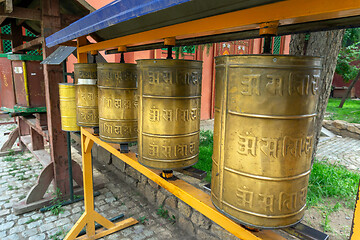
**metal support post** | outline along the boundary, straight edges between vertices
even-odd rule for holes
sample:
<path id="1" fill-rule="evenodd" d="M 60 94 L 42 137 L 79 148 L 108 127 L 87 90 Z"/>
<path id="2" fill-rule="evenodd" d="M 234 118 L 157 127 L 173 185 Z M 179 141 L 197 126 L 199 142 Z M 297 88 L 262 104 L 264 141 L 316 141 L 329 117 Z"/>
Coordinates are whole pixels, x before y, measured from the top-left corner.
<path id="1" fill-rule="evenodd" d="M 91 151 L 94 141 L 90 138 L 84 135 L 84 128 L 81 127 L 81 141 L 82 161 L 83 171 L 84 191 L 84 195 L 85 211 L 80 218 L 73 227 L 68 233 L 63 240 L 82 239 L 97 239 L 103 237 L 120 230 L 138 223 L 137 219 L 129 218 L 117 223 L 114 223 L 104 217 L 95 211 L 94 207 L 93 186 L 93 180 Z M 77 237 L 81 231 L 86 226 L 86 232 L 85 236 L 78 238 Z M 95 226 L 95 222 L 96 222 L 103 226 L 100 230 L 96 231 Z"/>

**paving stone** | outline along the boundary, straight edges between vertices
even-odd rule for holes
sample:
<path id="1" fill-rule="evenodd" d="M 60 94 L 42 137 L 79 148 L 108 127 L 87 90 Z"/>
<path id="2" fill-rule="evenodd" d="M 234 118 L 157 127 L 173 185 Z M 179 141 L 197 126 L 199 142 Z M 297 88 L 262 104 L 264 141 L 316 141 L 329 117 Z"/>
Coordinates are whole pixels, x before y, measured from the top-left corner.
<path id="1" fill-rule="evenodd" d="M 14 221 L 11 221 L 3 223 L 0 225 L 0 231 L 6 230 L 9 229 L 14 226 L 15 222 L 14 224 Z"/>
<path id="2" fill-rule="evenodd" d="M 45 224 L 41 226 L 40 227 L 40 231 L 43 232 L 47 231 L 55 227 L 54 223 L 48 223 L 46 224 Z"/>
<path id="3" fill-rule="evenodd" d="M 0 234 L 0 239 L 4 238 L 7 234 L 6 231 L 1 231 Z"/>
<path id="4" fill-rule="evenodd" d="M 23 240 L 23 237 L 21 237 L 17 234 L 13 234 L 11 235 L 10 235 L 6 237 L 3 239 L 1 240 Z"/>
<path id="5" fill-rule="evenodd" d="M 25 229 L 25 225 L 17 225 L 19 226 L 12 227 L 9 231 L 10 234 L 19 233 L 23 232 Z"/>
<path id="6" fill-rule="evenodd" d="M 30 237 L 29 240 L 45 240 L 46 239 L 46 235 L 42 233 L 43 234 L 40 234 L 33 236 Z"/>
<path id="7" fill-rule="evenodd" d="M 27 238 L 36 234 L 38 233 L 36 232 L 38 232 L 36 228 L 35 229 L 31 229 L 24 231 L 23 231 L 21 235 L 26 238 Z"/>
<path id="8" fill-rule="evenodd" d="M 10 214 L 10 210 L 8 209 L 3 209 L 5 210 L 1 210 L 0 213 L 0 217 L 2 217 L 2 216 Z"/>
<path id="9" fill-rule="evenodd" d="M 24 218 L 20 218 L 17 223 L 21 225 L 24 224 L 32 218 L 28 217 L 22 217 Z"/>
<path id="10" fill-rule="evenodd" d="M 64 218 L 62 219 L 61 219 L 55 222 L 56 226 L 59 227 L 66 224 L 70 223 L 70 219 L 68 218 Z"/>
<path id="11" fill-rule="evenodd" d="M 32 222 L 28 224 L 27 223 L 27 228 L 30 229 L 36 228 L 37 227 L 41 225 L 42 225 L 42 221 L 34 221 L 36 222 Z"/>

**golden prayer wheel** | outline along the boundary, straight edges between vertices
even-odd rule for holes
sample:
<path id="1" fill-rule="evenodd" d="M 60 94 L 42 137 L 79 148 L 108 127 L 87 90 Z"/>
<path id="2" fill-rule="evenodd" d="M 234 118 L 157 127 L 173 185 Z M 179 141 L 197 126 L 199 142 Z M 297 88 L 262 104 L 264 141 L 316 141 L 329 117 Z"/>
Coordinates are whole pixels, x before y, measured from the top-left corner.
<path id="1" fill-rule="evenodd" d="M 278 228 L 295 224 L 301 220 L 304 214 L 309 176 L 310 172 L 314 138 L 314 125 L 319 88 L 320 73 L 322 68 L 321 59 L 317 57 L 266 55 L 242 55 L 240 56 L 221 56 L 216 58 L 216 73 L 214 141 L 211 192 L 212 201 L 218 210 L 237 221 L 249 226 L 261 228 Z"/>
<path id="2" fill-rule="evenodd" d="M 202 62 L 198 61 L 163 59 L 153 59 L 151 60 L 137 60 L 139 72 L 139 137 L 139 162 L 149 167 L 164 170 L 168 170 L 184 168 L 194 164 L 198 161 L 199 147 L 200 113 L 201 97 Z"/>
<path id="3" fill-rule="evenodd" d="M 77 125 L 84 127 L 96 127 L 99 125 L 98 112 L 98 99 L 97 76 L 97 64 L 79 63 L 74 64 L 74 70 L 76 91 L 76 95 Z"/>
<path id="4" fill-rule="evenodd" d="M 98 65 L 98 79 L 99 115 L 99 133 L 100 137 L 103 141 L 115 143 L 132 142 L 137 140 L 137 108 L 138 104 L 137 93 L 137 71 L 136 64 L 118 63 L 103 63 Z"/>
<path id="5" fill-rule="evenodd" d="M 71 83 L 59 83 L 59 92 L 60 104 L 61 122 L 62 130 L 65 131 L 80 131 L 80 129 L 78 125 L 77 126 L 76 115 L 76 106 L 75 89 L 75 85 Z"/>

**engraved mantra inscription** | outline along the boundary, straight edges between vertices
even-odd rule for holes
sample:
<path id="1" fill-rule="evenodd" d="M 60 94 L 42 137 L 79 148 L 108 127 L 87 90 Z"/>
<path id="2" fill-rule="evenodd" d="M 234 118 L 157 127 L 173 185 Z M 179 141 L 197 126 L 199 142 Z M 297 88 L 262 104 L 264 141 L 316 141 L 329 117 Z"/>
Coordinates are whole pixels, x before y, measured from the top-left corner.
<path id="1" fill-rule="evenodd" d="M 81 98 L 85 101 L 91 101 L 95 99 L 95 94 L 91 93 L 81 93 Z"/>
<path id="2" fill-rule="evenodd" d="M 190 156 L 195 154 L 195 142 L 192 142 L 188 144 L 179 144 L 174 146 L 170 145 L 162 145 L 160 146 L 153 142 L 154 143 L 149 144 L 149 156 L 154 157 L 164 157 L 168 158 L 173 157 L 185 157 L 190 155 Z"/>
<path id="3" fill-rule="evenodd" d="M 284 192 L 281 192 L 277 194 L 269 194 L 255 193 L 252 191 L 238 188 L 236 192 L 236 198 L 237 196 L 236 202 L 237 206 L 242 207 L 246 207 L 251 208 L 255 205 L 257 209 L 260 208 L 265 212 L 284 211 L 294 211 L 299 209 L 305 205 L 307 192 L 307 187 L 305 187 L 296 192 L 292 192 L 288 193 Z"/>
<path id="4" fill-rule="evenodd" d="M 165 109 L 161 110 L 155 106 L 153 106 L 150 110 L 149 114 L 150 118 L 149 120 L 152 122 L 157 122 L 163 119 L 166 121 L 194 121 L 200 117 L 200 108 L 196 108 L 186 109 L 176 108 L 175 110 L 171 109 Z"/>
<path id="5" fill-rule="evenodd" d="M 99 76 L 99 79 L 106 80 L 112 80 L 116 79 L 118 81 L 132 81 L 130 82 L 136 81 L 137 77 L 137 75 L 135 71 L 128 70 L 126 71 L 115 71 L 111 70 L 111 71 L 102 70 L 97 73 L 101 76 Z"/>
<path id="6" fill-rule="evenodd" d="M 137 126 L 131 126 L 121 125 L 123 126 L 108 124 L 105 122 L 100 122 L 100 128 L 103 133 L 114 134 L 112 133 L 119 135 L 129 135 L 136 134 L 137 132 Z"/>
<path id="7" fill-rule="evenodd" d="M 95 70 L 94 72 L 90 71 L 79 70 L 78 73 L 78 78 L 93 79 L 97 79 L 97 73 Z"/>
<path id="8" fill-rule="evenodd" d="M 150 84 L 154 84 L 152 85 L 163 83 L 168 84 L 172 84 L 191 85 L 189 84 L 198 85 L 201 81 L 201 72 L 193 71 L 186 71 L 182 70 L 172 71 L 146 71 L 145 69 L 144 73 L 145 79 L 148 79 L 149 83 Z"/>
<path id="9" fill-rule="evenodd" d="M 88 113 L 84 112 L 79 112 L 80 116 L 80 120 L 89 122 L 96 121 L 97 121 L 98 117 L 98 114 L 93 113 L 89 112 Z"/>
<path id="10" fill-rule="evenodd" d="M 316 75 L 306 75 L 299 73 L 293 73 L 293 72 L 289 74 L 288 79 L 284 79 L 284 76 L 280 75 L 269 74 L 265 76 L 258 74 L 243 75 L 241 78 L 241 88 L 240 93 L 245 96 L 250 96 L 255 95 L 259 96 L 264 93 L 260 91 L 264 91 L 270 95 L 277 96 L 290 95 L 288 96 L 297 95 L 303 96 L 306 95 L 316 95 L 318 92 L 318 87 L 320 76 Z M 260 88 L 260 80 L 265 78 L 266 80 L 265 88 L 263 89 Z"/>
<path id="11" fill-rule="evenodd" d="M 311 152 L 313 139 L 313 135 L 301 138 L 296 138 L 287 136 L 280 138 L 272 138 L 262 137 L 246 136 L 238 134 L 238 154 L 249 156 L 247 155 L 257 156 L 259 151 L 269 157 L 278 158 L 280 155 L 285 156 L 290 155 L 296 157 L 301 157 L 302 155 L 306 155 Z"/>
<path id="12" fill-rule="evenodd" d="M 103 106 L 108 108 L 112 108 L 113 107 L 117 109 L 136 109 L 138 106 L 138 101 L 136 100 L 132 100 L 118 99 L 108 98 L 104 96 L 101 100 L 103 102 Z"/>

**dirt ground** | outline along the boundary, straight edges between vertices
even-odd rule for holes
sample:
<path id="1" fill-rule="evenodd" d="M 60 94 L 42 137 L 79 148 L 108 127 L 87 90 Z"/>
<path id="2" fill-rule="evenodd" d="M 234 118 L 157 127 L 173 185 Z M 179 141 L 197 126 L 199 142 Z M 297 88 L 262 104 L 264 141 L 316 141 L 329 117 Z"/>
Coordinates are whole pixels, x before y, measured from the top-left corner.
<path id="1" fill-rule="evenodd" d="M 353 210 L 341 206 L 338 210 L 331 213 L 326 216 L 326 212 L 331 212 L 330 209 L 332 209 L 337 202 L 333 200 L 329 200 L 329 204 L 321 204 L 315 207 L 311 207 L 306 210 L 304 218 L 303 223 L 327 234 L 330 236 L 330 240 L 342 240 L 349 239 L 351 228 L 353 216 Z"/>

